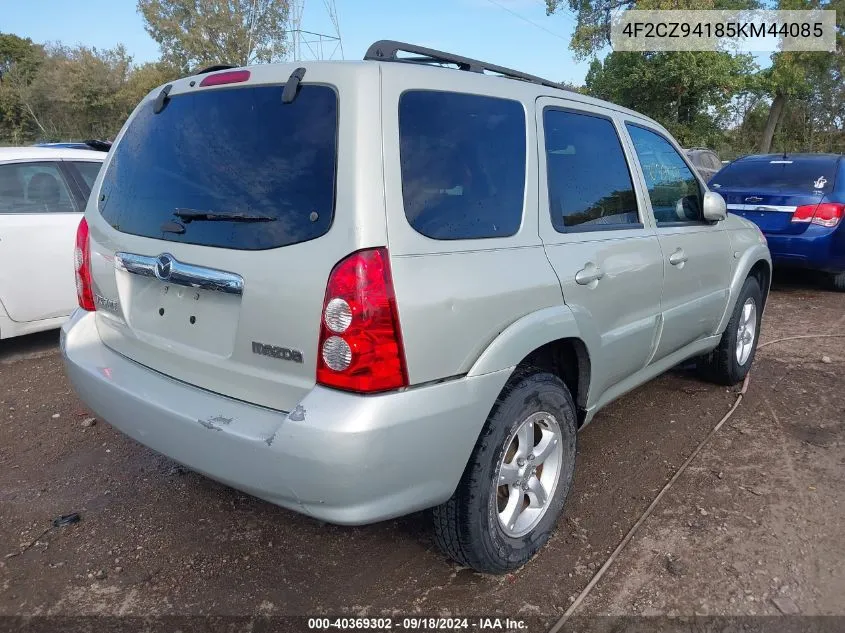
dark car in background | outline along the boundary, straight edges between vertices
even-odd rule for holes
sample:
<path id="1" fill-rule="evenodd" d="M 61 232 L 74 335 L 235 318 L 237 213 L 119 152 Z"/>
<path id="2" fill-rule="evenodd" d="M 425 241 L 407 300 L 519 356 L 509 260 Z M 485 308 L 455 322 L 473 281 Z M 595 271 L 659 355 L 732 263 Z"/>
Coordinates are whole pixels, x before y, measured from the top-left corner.
<path id="1" fill-rule="evenodd" d="M 717 154 L 712 150 L 705 148 L 690 148 L 685 150 L 690 161 L 702 177 L 706 180 L 710 180 L 723 166 L 722 162 Z"/>
<path id="2" fill-rule="evenodd" d="M 829 273 L 837 290 L 845 291 L 845 221 L 845 158 L 838 154 L 768 154 L 746 156 L 732 162 L 717 173 L 709 182 L 710 187 L 725 198 L 729 212 L 744 217 L 758 224 L 768 241 L 775 266 L 805 268 Z"/>

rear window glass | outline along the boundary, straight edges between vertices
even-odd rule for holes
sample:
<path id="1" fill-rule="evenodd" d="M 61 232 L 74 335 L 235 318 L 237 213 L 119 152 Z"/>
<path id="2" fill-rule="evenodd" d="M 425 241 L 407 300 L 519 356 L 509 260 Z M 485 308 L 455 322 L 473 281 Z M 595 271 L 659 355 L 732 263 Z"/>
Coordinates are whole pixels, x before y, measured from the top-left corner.
<path id="1" fill-rule="evenodd" d="M 290 104 L 282 104 L 282 85 L 208 90 L 174 96 L 159 114 L 154 114 L 152 101 L 144 104 L 116 147 L 102 186 L 100 208 L 103 217 L 117 230 L 135 235 L 207 246 L 251 250 L 275 248 L 320 237 L 329 230 L 334 212 L 338 101 L 335 91 L 328 86 L 303 85 L 296 99 Z"/>
<path id="2" fill-rule="evenodd" d="M 101 167 L 102 163 L 98 162 L 80 161 L 76 161 L 72 163 L 77 169 L 81 176 L 89 192 L 92 188 Z"/>
<path id="3" fill-rule="evenodd" d="M 783 159 L 774 158 L 770 160 L 742 160 L 729 164 L 713 177 L 711 184 L 714 188 L 725 187 L 754 188 L 767 188 L 801 192 L 822 191 L 826 193 L 832 190 L 836 172 L 836 159 L 824 160 L 817 159 L 809 160 L 787 158 Z"/>
<path id="4" fill-rule="evenodd" d="M 408 91 L 401 96 L 399 107 L 400 154 L 403 194 L 406 217 L 413 228 L 427 237 L 444 240 L 505 237 L 517 233 L 521 223 L 524 200 L 526 162 L 526 133 L 524 109 L 519 102 L 483 96 L 435 91 Z"/>
<path id="5" fill-rule="evenodd" d="M 69 213 L 78 211 L 64 177 L 61 172 L 58 162 L 23 162 L 0 165 L 0 214 L 47 213 Z"/>

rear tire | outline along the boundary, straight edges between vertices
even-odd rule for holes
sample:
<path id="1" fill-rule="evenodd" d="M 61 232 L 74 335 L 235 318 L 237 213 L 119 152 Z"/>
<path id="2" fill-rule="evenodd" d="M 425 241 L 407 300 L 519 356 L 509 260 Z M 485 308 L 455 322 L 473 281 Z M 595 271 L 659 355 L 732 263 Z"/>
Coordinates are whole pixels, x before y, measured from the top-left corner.
<path id="1" fill-rule="evenodd" d="M 456 491 L 447 502 L 433 509 L 435 540 L 444 553 L 460 564 L 485 573 L 501 574 L 519 568 L 531 559 L 547 542 L 561 512 L 573 479 L 576 449 L 576 408 L 567 387 L 557 376 L 537 369 L 516 373 L 504 388 L 485 424 Z"/>
<path id="2" fill-rule="evenodd" d="M 742 381 L 748 373 L 754 361 L 759 337 L 763 305 L 763 293 L 756 278 L 750 277 L 745 281 L 738 298 L 734 310 L 717 348 L 699 362 L 698 369 L 703 378 L 721 385 L 732 386 Z"/>
<path id="3" fill-rule="evenodd" d="M 830 277 L 834 288 L 835 289 L 841 292 L 845 292 L 845 272 L 843 272 L 838 274 L 834 274 Z"/>

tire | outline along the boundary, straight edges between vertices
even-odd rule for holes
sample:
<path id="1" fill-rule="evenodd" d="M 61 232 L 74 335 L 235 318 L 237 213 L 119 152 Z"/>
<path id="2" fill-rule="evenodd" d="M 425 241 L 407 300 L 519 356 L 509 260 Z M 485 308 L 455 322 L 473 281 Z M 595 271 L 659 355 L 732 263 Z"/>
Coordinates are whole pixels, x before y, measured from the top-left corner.
<path id="1" fill-rule="evenodd" d="M 562 510 L 572 483 L 576 451 L 576 409 L 569 390 L 557 376 L 537 369 L 517 372 L 504 388 L 486 421 L 457 489 L 448 501 L 432 510 L 435 540 L 444 553 L 460 564 L 484 573 L 502 574 L 520 567 L 530 560 L 547 542 Z M 500 517 L 500 511 L 515 516 L 514 510 L 526 506 L 509 530 Z M 537 507 L 538 491 L 534 480 L 540 482 L 547 499 L 542 508 Z M 519 437 L 528 438 L 528 422 L 533 423 L 535 431 L 523 445 Z M 516 476 L 516 483 L 498 486 L 493 483 Z M 544 463 L 534 471 L 532 465 L 542 459 Z M 522 483 L 531 487 L 523 493 Z"/>
<path id="2" fill-rule="evenodd" d="M 732 386 L 744 380 L 752 365 L 756 354 L 763 306 L 763 293 L 756 278 L 748 277 L 741 290 L 732 315 L 722 336 L 718 347 L 699 363 L 699 371 L 704 378 L 721 385 Z M 753 332 L 747 332 L 750 323 L 746 323 L 743 331 L 750 337 L 746 342 L 751 344 L 747 352 L 739 353 L 738 342 L 740 334 L 740 325 L 744 318 L 745 307 L 750 301 L 754 307 L 753 320 Z"/>
<path id="3" fill-rule="evenodd" d="M 845 272 L 840 273 L 831 275 L 831 279 L 834 289 L 841 292 L 845 292 Z"/>

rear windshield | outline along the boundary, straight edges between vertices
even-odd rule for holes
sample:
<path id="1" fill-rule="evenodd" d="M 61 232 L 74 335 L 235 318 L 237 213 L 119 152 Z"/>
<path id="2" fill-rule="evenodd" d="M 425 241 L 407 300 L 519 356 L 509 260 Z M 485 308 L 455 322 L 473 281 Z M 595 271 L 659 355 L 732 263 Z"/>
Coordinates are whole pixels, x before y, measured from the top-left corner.
<path id="1" fill-rule="evenodd" d="M 713 177 L 710 184 L 716 189 L 720 187 L 755 188 L 762 188 L 801 192 L 821 191 L 826 193 L 832 191 L 836 173 L 836 160 L 788 158 L 782 159 L 774 158 L 770 160 L 742 160 L 729 164 Z"/>
<path id="2" fill-rule="evenodd" d="M 282 85 L 209 90 L 174 96 L 159 114 L 153 113 L 153 102 L 145 103 L 116 147 L 102 186 L 99 208 L 105 220 L 119 231 L 140 236 L 208 246 L 247 250 L 275 248 L 317 238 L 329 230 L 334 212 L 338 102 L 336 92 L 328 86 L 303 85 L 296 99 L 290 104 L 282 104 Z"/>

